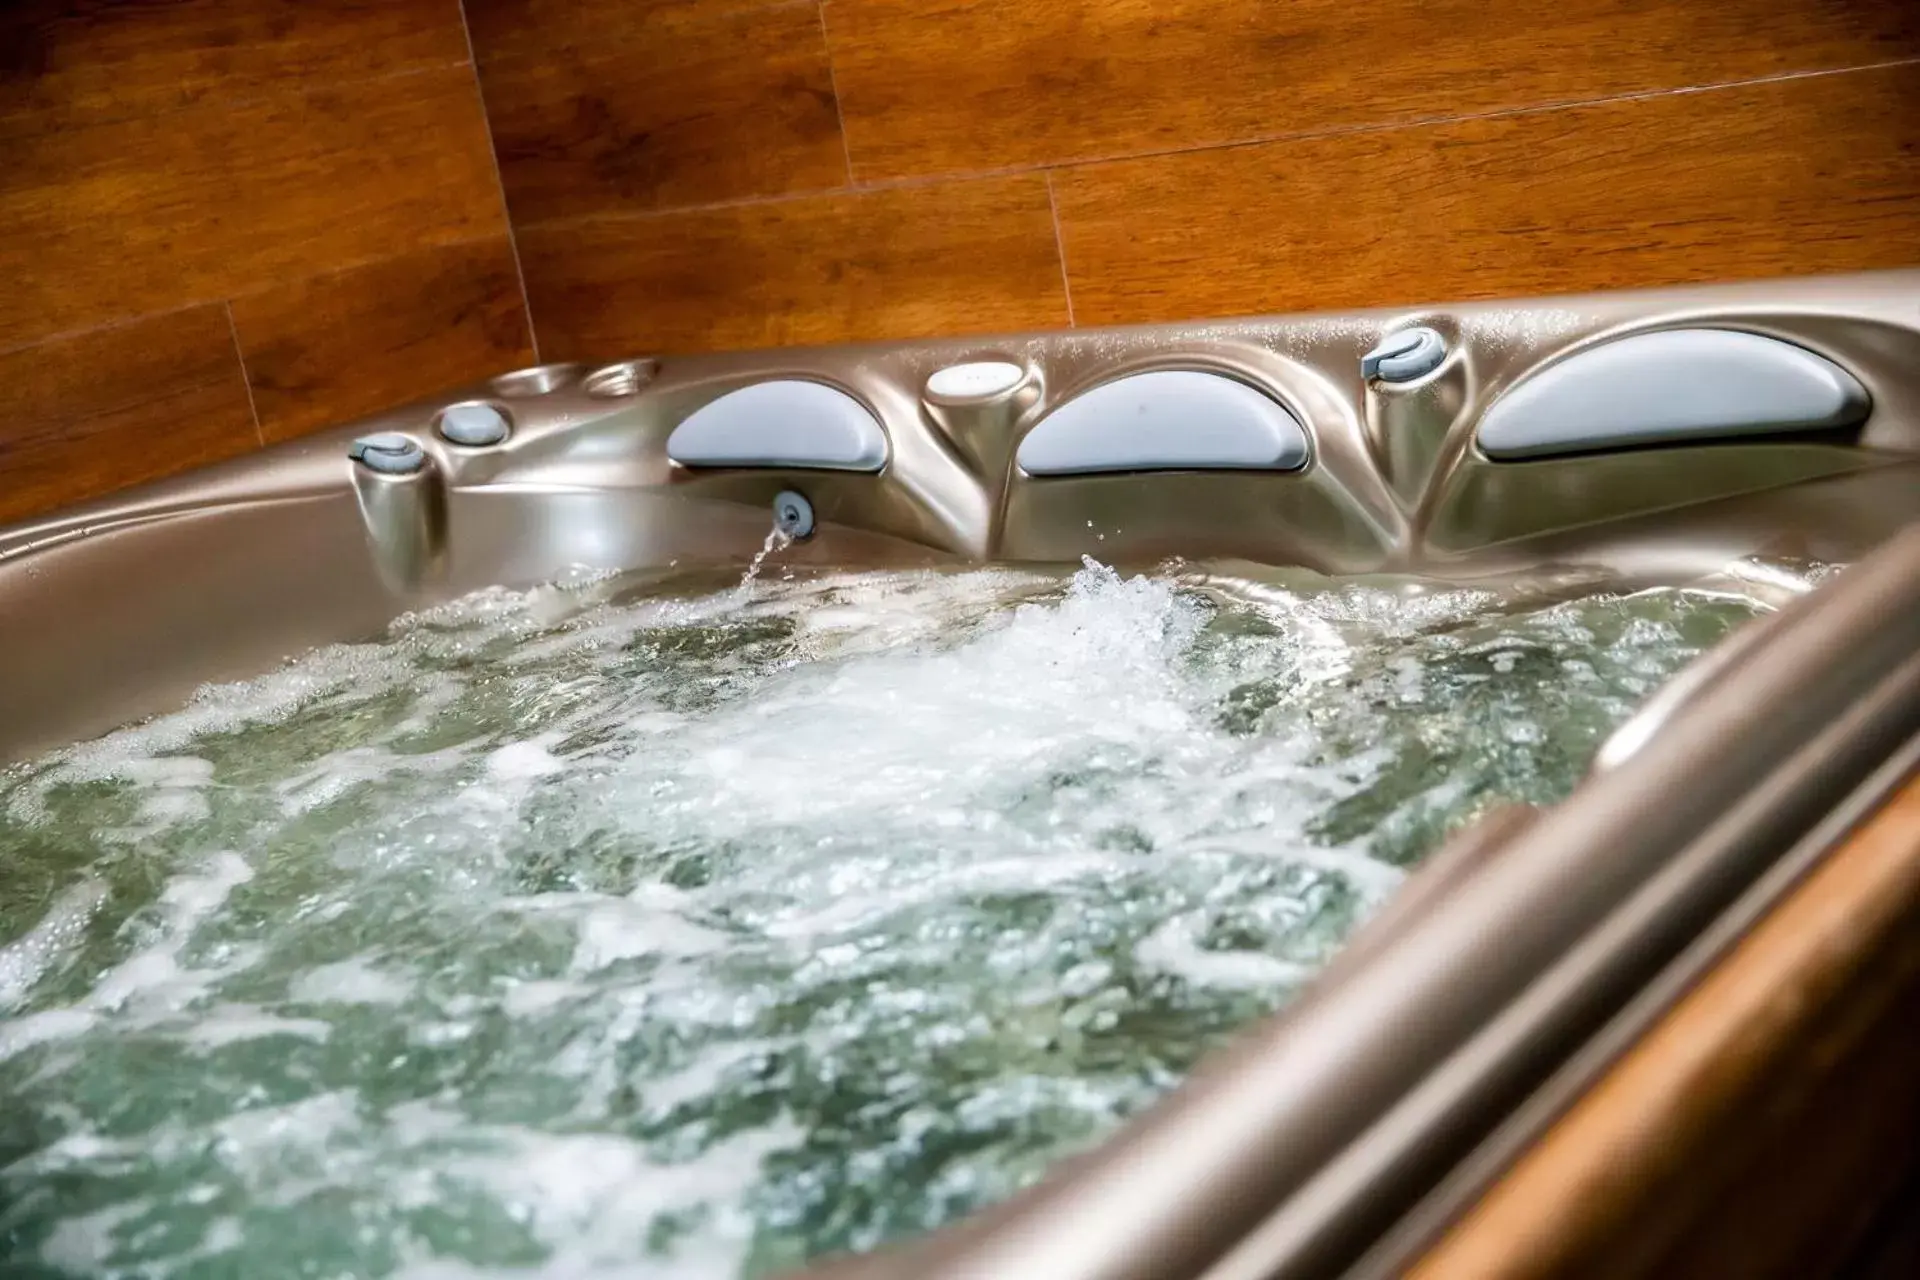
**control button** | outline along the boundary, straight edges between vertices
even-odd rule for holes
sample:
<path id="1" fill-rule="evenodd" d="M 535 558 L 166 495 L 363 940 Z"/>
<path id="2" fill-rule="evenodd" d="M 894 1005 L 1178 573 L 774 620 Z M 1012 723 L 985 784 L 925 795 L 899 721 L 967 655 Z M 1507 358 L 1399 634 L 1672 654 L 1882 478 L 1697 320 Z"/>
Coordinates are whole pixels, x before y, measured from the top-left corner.
<path id="1" fill-rule="evenodd" d="M 1026 371 L 1021 365 L 1006 361 L 990 360 L 957 364 L 940 369 L 928 378 L 925 388 L 928 395 L 948 400 L 978 400 L 1000 395 L 1012 390 L 1024 379 Z"/>
<path id="2" fill-rule="evenodd" d="M 417 473 L 425 466 L 426 456 L 419 444 L 403 433 L 378 433 L 357 439 L 349 447 L 348 456 L 374 471 L 386 474 L 401 475 Z"/>
<path id="3" fill-rule="evenodd" d="M 1362 357 L 1361 368 L 1363 378 L 1380 380 L 1392 383 L 1409 382 L 1425 376 L 1440 366 L 1447 354 L 1446 342 L 1438 332 L 1425 326 L 1417 326 L 1387 336 L 1372 350 Z"/>
<path id="4" fill-rule="evenodd" d="M 510 428 L 506 416 L 493 406 L 485 404 L 461 404 L 449 407 L 440 416 L 437 426 L 439 434 L 449 442 L 468 447 L 483 447 L 499 444 L 507 438 Z"/>

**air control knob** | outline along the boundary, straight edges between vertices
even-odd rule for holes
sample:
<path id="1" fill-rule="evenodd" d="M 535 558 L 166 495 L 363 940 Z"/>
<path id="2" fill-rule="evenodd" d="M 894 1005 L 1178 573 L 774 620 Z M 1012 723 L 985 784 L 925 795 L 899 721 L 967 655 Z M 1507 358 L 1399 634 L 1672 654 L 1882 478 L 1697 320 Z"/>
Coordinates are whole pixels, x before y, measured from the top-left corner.
<path id="1" fill-rule="evenodd" d="M 1362 378 L 1393 383 L 1411 382 L 1429 374 L 1443 363 L 1447 354 L 1446 341 L 1437 331 L 1425 326 L 1417 326 L 1388 335 L 1361 359 Z"/>

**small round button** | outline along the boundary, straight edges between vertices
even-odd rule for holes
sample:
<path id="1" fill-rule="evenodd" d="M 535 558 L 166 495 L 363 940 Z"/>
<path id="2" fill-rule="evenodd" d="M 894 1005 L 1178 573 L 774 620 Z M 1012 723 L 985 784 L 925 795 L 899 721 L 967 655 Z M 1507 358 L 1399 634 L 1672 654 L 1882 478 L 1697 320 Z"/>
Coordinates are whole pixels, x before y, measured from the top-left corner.
<path id="1" fill-rule="evenodd" d="M 416 473 L 424 467 L 427 458 L 420 445 L 407 435 L 395 432 L 385 432 L 362 437 L 353 442 L 348 451 L 348 456 L 374 471 L 386 474 L 402 475 Z"/>
<path id="2" fill-rule="evenodd" d="M 1026 372 L 1023 366 L 1009 361 L 990 360 L 964 363 L 948 366 L 935 372 L 928 378 L 925 388 L 927 394 L 946 400 L 975 400 L 993 397 L 1012 390 L 1024 379 Z"/>
<path id="3" fill-rule="evenodd" d="M 509 422 L 503 413 L 492 405 L 477 403 L 451 406 L 440 415 L 437 425 L 438 432 L 445 439 L 455 444 L 470 447 L 483 447 L 498 444 L 506 439 L 510 430 Z"/>

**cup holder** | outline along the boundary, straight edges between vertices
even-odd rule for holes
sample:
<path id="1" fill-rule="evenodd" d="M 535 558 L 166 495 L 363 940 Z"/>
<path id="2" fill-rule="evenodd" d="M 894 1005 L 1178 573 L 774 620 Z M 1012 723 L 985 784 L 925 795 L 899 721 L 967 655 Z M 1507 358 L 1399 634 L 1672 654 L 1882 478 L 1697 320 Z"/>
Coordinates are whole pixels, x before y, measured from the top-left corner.
<path id="1" fill-rule="evenodd" d="M 492 380 L 489 386 L 499 395 L 510 398 L 524 398 L 548 394 L 572 382 L 578 375 L 581 366 L 571 363 L 561 363 L 535 366 L 504 374 Z"/>
<path id="2" fill-rule="evenodd" d="M 635 395 L 651 382 L 658 373 L 658 362 L 650 359 L 644 359 L 611 364 L 597 369 L 587 376 L 584 386 L 588 395 L 598 398 L 620 398 Z"/>

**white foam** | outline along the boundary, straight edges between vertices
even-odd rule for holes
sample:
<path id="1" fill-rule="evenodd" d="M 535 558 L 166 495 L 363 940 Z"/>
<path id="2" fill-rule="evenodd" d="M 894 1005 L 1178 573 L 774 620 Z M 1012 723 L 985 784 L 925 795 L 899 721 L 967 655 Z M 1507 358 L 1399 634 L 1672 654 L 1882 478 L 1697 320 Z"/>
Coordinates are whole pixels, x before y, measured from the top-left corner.
<path id="1" fill-rule="evenodd" d="M 1400 657 L 1392 660 L 1388 665 L 1394 674 L 1394 684 L 1398 701 L 1405 703 L 1417 703 L 1425 701 L 1425 671 L 1418 659 L 1411 657 Z"/>
<path id="2" fill-rule="evenodd" d="M 649 1079 L 641 1090 L 641 1101 L 652 1114 L 663 1115 L 680 1106 L 713 1096 L 722 1089 L 730 1072 L 765 1055 L 774 1046 L 768 1041 L 748 1040 L 724 1045 L 707 1052 L 676 1071 Z"/>
<path id="3" fill-rule="evenodd" d="M 84 940 L 88 924 L 108 895 L 105 882 L 88 878 L 62 892 L 42 918 L 26 935 L 0 948 L 0 1014 L 18 1005 L 46 973 L 64 963 Z"/>
<path id="4" fill-rule="evenodd" d="M 212 1125 L 210 1145 L 204 1129 L 194 1135 L 194 1146 L 203 1146 L 218 1161 L 224 1176 L 244 1183 L 252 1200 L 271 1205 L 290 1206 L 332 1186 L 364 1184 L 385 1156 L 379 1143 L 366 1141 L 359 1096 L 352 1090 L 332 1090 L 280 1106 L 257 1106 L 233 1112 Z"/>
<path id="5" fill-rule="evenodd" d="M 1205 848 L 1273 858 L 1295 864 L 1312 867 L 1338 875 L 1375 901 L 1385 900 L 1404 880 L 1406 873 L 1400 868 L 1352 849 L 1291 843 L 1282 844 L 1263 836 L 1234 835 L 1207 838 Z"/>
<path id="6" fill-rule="evenodd" d="M 288 993 L 292 1000 L 303 1003 L 377 1005 L 397 1005 L 407 1001 L 413 990 L 413 982 L 408 978 L 375 968 L 362 958 L 356 957 L 310 969 L 296 976 L 289 986 Z"/>
<path id="7" fill-rule="evenodd" d="M 55 785 L 113 779 L 193 787 L 205 782 L 204 761 L 165 759 L 208 735 L 232 733 L 247 727 L 278 723 L 321 699 L 371 699 L 405 678 L 408 666 L 398 654 L 375 645 L 344 646 L 322 648 L 273 673 L 244 682 L 202 686 L 184 708 L 44 757 L 33 787 L 16 792 L 13 802 L 24 807 Z M 19 816 L 32 817 L 35 811 L 30 808 Z"/>
<path id="8" fill-rule="evenodd" d="M 510 743 L 495 750 L 486 757 L 486 771 L 492 779 L 510 783 L 522 783 L 550 776 L 564 770 L 565 764 L 552 754 L 550 748 L 562 739 L 562 735 L 550 732 L 526 741 Z"/>
<path id="9" fill-rule="evenodd" d="M 530 1018 L 547 1014 L 569 1002 L 588 994 L 588 989 L 573 981 L 541 980 L 511 980 L 505 984 L 501 1002 L 502 1013 L 511 1018 Z"/>
<path id="10" fill-rule="evenodd" d="M 672 910 L 616 899 L 595 904 L 583 914 L 578 925 L 579 939 L 570 969 L 576 973 L 592 972 L 623 960 L 655 956 L 683 958 L 710 954 L 726 946 L 726 935 L 694 924 Z"/>
<path id="11" fill-rule="evenodd" d="M 354 791 L 404 776 L 445 778 L 469 761 L 469 751 L 459 746 L 432 752 L 400 754 L 380 745 L 358 745 L 329 752 L 296 773 L 273 784 L 283 812 L 291 818 L 336 803 Z"/>
<path id="12" fill-rule="evenodd" d="M 330 1024 L 314 1019 L 287 1018 L 267 1013 L 246 1005 L 220 1004 L 197 1012 L 192 1024 L 181 1033 L 181 1038 L 197 1049 L 205 1050 L 221 1048 L 239 1042 L 282 1036 L 291 1036 L 317 1043 L 325 1041 L 332 1032 Z"/>
<path id="13" fill-rule="evenodd" d="M 740 1207 L 742 1194 L 757 1183 L 765 1156 L 798 1143 L 805 1136 L 780 1125 L 713 1145 L 693 1160 L 662 1165 L 631 1140 L 603 1134 L 547 1135 L 516 1129 L 497 1129 L 489 1135 L 502 1149 L 499 1154 L 451 1161 L 445 1176 L 477 1186 L 503 1205 L 554 1253 L 548 1267 L 580 1269 L 633 1261 L 640 1254 L 648 1223 L 661 1213 L 696 1206 L 717 1206 L 703 1236 L 708 1258 L 729 1264 L 712 1275 L 736 1272 L 754 1225 Z"/>
<path id="14" fill-rule="evenodd" d="M 240 855 L 225 851 L 210 858 L 202 873 L 174 876 L 159 895 L 161 917 L 151 942 L 97 979 L 85 1003 L 90 1008 L 113 1012 L 132 1005 L 147 1013 L 173 1013 L 199 997 L 208 988 L 216 973 L 182 967 L 179 957 L 197 927 L 223 905 L 234 889 L 252 880 L 252 870 Z"/>
<path id="15" fill-rule="evenodd" d="M 1238 950 L 1217 950 L 1205 948 L 1199 940 L 1205 921 L 1200 917 L 1184 916 L 1168 920 L 1135 947 L 1135 957 L 1143 966 L 1165 972 L 1198 986 L 1245 990 L 1268 990 L 1299 985 L 1310 979 L 1316 968 L 1261 953 Z"/>
<path id="16" fill-rule="evenodd" d="M 0 1023 L 0 1062 L 29 1049 L 52 1042 L 75 1039 L 96 1026 L 100 1020 L 99 1014 L 83 1009 L 64 1008 L 47 1010 L 9 1019 Z"/>
<path id="17" fill-rule="evenodd" d="M 119 1248 L 119 1228 L 151 1210 L 151 1201 L 142 1199 L 111 1205 L 90 1213 L 61 1219 L 40 1251 L 41 1259 L 69 1273 L 98 1273 L 112 1262 Z"/>
<path id="18" fill-rule="evenodd" d="M 217 1218 L 209 1225 L 197 1247 L 188 1255 L 188 1260 L 196 1261 L 239 1250 L 245 1242 L 244 1231 L 237 1219 L 230 1215 Z"/>
<path id="19" fill-rule="evenodd" d="M 1129 739 L 1176 735 L 1191 726 L 1191 712 L 1167 663 L 1190 643 L 1203 618 L 1164 583 L 1088 571 L 1057 606 L 1026 606 L 957 649 L 876 655 L 858 668 L 830 664 L 800 671 L 751 702 L 726 707 L 668 745 L 680 759 L 703 826 L 717 835 L 774 825 L 859 821 L 907 796 L 968 795 L 978 780 L 1006 774 L 1091 737 Z M 632 757 L 629 769 L 633 788 L 653 789 L 661 760 L 645 753 Z"/>

